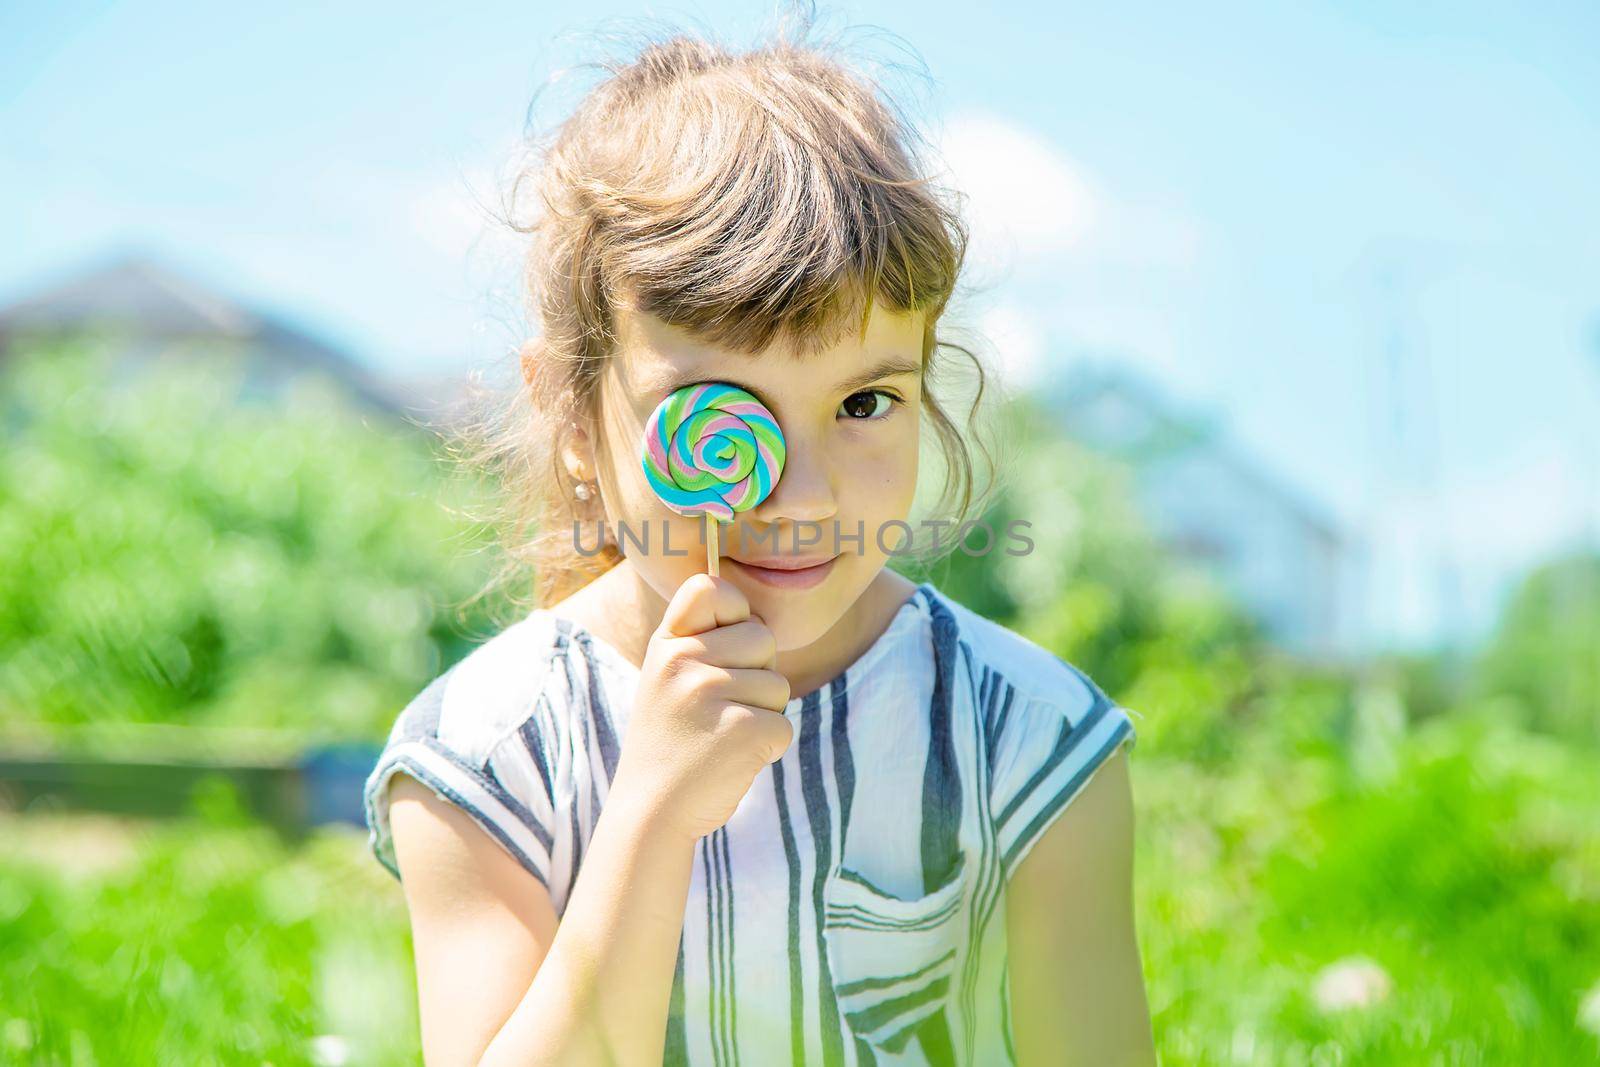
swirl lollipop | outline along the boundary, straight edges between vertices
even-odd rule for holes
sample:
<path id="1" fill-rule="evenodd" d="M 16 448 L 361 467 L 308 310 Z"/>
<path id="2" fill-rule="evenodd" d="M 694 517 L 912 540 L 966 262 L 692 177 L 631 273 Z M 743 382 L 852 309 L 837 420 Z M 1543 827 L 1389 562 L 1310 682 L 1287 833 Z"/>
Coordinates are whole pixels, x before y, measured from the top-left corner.
<path id="1" fill-rule="evenodd" d="M 787 451 L 781 430 L 773 414 L 749 392 L 727 383 L 705 382 L 677 388 L 653 411 L 644 430 L 642 463 L 649 485 L 669 508 L 684 516 L 705 515 L 708 573 L 718 574 L 717 523 L 732 521 L 735 514 L 756 507 L 771 494 L 783 470 Z"/>

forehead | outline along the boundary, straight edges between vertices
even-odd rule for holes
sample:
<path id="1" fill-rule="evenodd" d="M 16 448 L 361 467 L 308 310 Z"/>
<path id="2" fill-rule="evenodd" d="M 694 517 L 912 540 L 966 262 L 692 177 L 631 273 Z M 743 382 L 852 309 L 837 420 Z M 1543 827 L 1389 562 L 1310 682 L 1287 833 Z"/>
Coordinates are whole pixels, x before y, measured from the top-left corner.
<path id="1" fill-rule="evenodd" d="M 639 403 L 654 404 L 677 387 L 692 381 L 727 380 L 750 387 L 756 394 L 792 393 L 802 389 L 824 390 L 870 366 L 896 357 L 920 365 L 923 334 L 923 313 L 897 313 L 875 304 L 864 332 L 850 329 L 834 344 L 798 357 L 789 346 L 778 344 L 759 354 L 732 351 L 710 344 L 651 315 L 624 307 L 617 308 L 615 317 L 618 346 L 611 366 L 619 384 Z"/>

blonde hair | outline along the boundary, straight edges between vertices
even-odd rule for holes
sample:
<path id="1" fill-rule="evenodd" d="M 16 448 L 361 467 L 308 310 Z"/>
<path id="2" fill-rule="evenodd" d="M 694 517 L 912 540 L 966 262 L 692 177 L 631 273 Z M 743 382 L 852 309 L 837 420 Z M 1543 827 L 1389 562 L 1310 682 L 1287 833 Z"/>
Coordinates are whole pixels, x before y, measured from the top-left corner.
<path id="1" fill-rule="evenodd" d="M 741 53 L 682 31 L 645 43 L 631 60 L 597 63 L 610 75 L 589 91 L 512 183 L 505 223 L 530 238 L 525 264 L 526 294 L 539 334 L 520 349 L 521 385 L 458 428 L 457 458 L 498 481 L 498 502 L 489 520 L 498 530 L 507 561 L 479 596 L 505 585 L 514 594 L 527 566 L 537 574 L 535 604 L 548 607 L 622 559 L 614 543 L 585 558 L 572 543 L 572 523 L 601 518 L 600 500 L 577 501 L 560 458 L 562 434 L 592 422 L 602 368 L 616 344 L 614 309 L 633 307 L 719 347 L 756 354 L 777 343 L 803 355 L 835 343 L 852 327 L 863 331 L 875 302 L 897 313 L 923 312 L 924 412 L 945 461 L 946 483 L 935 508 L 960 523 L 986 496 L 973 460 L 993 461 L 976 423 L 986 376 L 976 354 L 935 334 L 965 260 L 968 232 L 957 211 L 926 175 L 912 123 L 828 45 L 805 44 L 809 15 L 798 32 Z M 947 374 L 945 349 L 970 360 L 976 383 L 964 428 L 953 420 L 933 389 Z M 521 223 L 511 216 L 525 184 L 538 192 L 533 219 Z"/>

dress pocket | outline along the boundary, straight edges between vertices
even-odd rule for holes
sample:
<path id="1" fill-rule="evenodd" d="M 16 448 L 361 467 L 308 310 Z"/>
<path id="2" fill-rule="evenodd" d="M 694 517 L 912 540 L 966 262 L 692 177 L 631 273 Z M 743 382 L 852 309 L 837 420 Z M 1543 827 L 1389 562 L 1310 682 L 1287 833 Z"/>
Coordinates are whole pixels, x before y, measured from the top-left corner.
<path id="1" fill-rule="evenodd" d="M 901 1052 L 918 1024 L 941 1007 L 950 989 L 960 953 L 966 857 L 959 852 L 952 872 L 938 887 L 920 897 L 904 898 L 890 894 L 849 868 L 843 868 L 825 885 L 823 933 L 836 996 L 853 1034 L 888 1052 Z"/>

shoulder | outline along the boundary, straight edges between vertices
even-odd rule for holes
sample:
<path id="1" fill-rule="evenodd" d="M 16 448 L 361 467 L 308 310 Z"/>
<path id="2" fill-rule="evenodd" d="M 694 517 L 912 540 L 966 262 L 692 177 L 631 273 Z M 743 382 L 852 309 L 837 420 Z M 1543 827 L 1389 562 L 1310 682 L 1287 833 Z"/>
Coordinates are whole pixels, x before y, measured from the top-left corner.
<path id="1" fill-rule="evenodd" d="M 975 710 L 986 756 L 982 762 L 997 848 L 1008 883 L 1031 850 L 1119 750 L 1133 747 L 1136 736 L 1130 710 L 1115 703 L 1085 671 L 1010 629 L 982 617 L 940 594 L 937 603 L 953 622 L 969 663 Z M 1104 824 L 1097 832 L 1119 840 L 1127 827 L 1105 815 L 1109 802 L 1102 799 L 1082 809 L 1084 817 L 1074 821 Z"/>
<path id="2" fill-rule="evenodd" d="M 501 630 L 426 685 L 400 712 L 388 738 L 390 745 L 423 740 L 435 741 L 466 762 L 481 765 L 504 738 L 518 730 L 533 714 L 541 695 L 549 690 L 557 672 L 557 659 L 567 646 L 551 615 L 536 611 Z"/>
<path id="3" fill-rule="evenodd" d="M 400 713 L 363 789 L 370 844 L 378 859 L 398 878 L 399 870 L 393 842 L 389 783 L 402 771 L 471 817 L 525 869 L 551 886 L 551 857 L 562 823 L 554 816 L 560 786 L 554 770 L 564 750 L 571 690 L 568 671 L 561 667 L 569 636 L 558 621 L 545 612 L 534 612 L 496 634 L 427 685 Z"/>
<path id="4" fill-rule="evenodd" d="M 936 613 L 941 609 L 950 616 L 976 686 L 986 679 L 1001 679 L 1018 698 L 1029 704 L 1055 706 L 1075 720 L 1094 708 L 1114 703 L 1086 672 L 1031 640 L 1002 625 L 977 614 L 929 585 Z"/>

